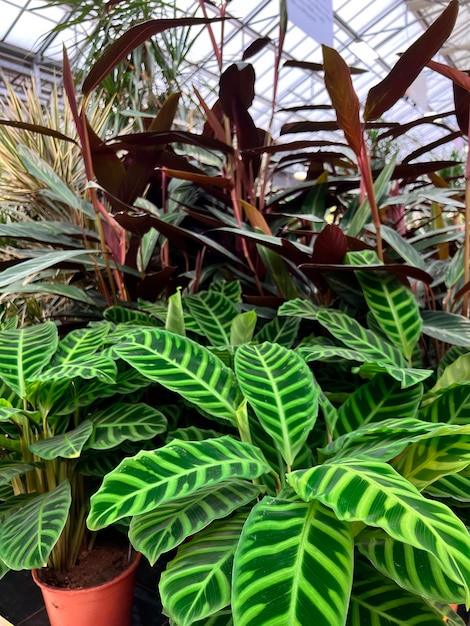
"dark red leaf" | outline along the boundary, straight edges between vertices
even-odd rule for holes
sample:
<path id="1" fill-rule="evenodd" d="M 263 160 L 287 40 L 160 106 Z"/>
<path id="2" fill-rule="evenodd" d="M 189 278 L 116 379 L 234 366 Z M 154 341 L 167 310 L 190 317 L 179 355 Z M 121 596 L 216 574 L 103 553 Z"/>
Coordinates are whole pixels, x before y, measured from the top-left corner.
<path id="1" fill-rule="evenodd" d="M 341 264 L 348 249 L 348 245 L 346 237 L 342 230 L 337 226 L 333 224 L 327 224 L 318 235 L 315 241 L 312 256 L 312 263 L 333 264 Z"/>
<path id="2" fill-rule="evenodd" d="M 458 126 L 462 133 L 467 137 L 469 133 L 469 123 L 470 101 L 470 92 L 459 85 L 453 82 L 453 88 L 455 108 L 455 114 Z"/>
<path id="3" fill-rule="evenodd" d="M 234 122 L 234 114 L 232 104 L 237 100 L 246 110 L 250 107 L 253 101 L 255 93 L 254 87 L 255 83 L 255 73 L 252 65 L 244 63 L 230 65 L 221 76 L 219 84 L 219 97 L 224 113 Z"/>
<path id="4" fill-rule="evenodd" d="M 308 62 L 305 61 L 287 60 L 284 64 L 285 67 L 293 67 L 301 69 L 304 69 L 316 72 L 320 71 L 324 71 L 324 65 L 320 63 Z M 368 70 L 355 67 L 349 67 L 350 74 L 359 74 L 366 73 Z"/>
<path id="5" fill-rule="evenodd" d="M 418 268 L 402 264 L 366 265 L 351 265 L 331 264 L 309 263 L 298 266 L 309 276 L 312 272 L 314 276 L 317 271 L 329 271 L 334 270 L 348 272 L 364 271 L 368 272 L 372 271 L 377 272 L 391 273 L 399 277 L 412 278 L 423 282 L 430 285 L 433 281 L 433 277 L 425 271 Z"/>
<path id="6" fill-rule="evenodd" d="M 267 46 L 272 40 L 268 37 L 260 37 L 252 42 L 245 50 L 243 54 L 242 59 L 244 61 L 249 58 L 253 56 L 259 52 Z"/>
<path id="7" fill-rule="evenodd" d="M 454 140 L 462 135 L 462 133 L 459 129 L 459 131 L 455 131 L 437 140 L 418 149 L 401 160 L 403 164 L 408 163 L 414 159 L 433 150 L 438 147 L 447 143 Z"/>
<path id="8" fill-rule="evenodd" d="M 44 126 L 24 122 L 8 120 L 4 119 L 0 119 L 0 125 L 4 126 L 8 126 L 20 129 L 38 133 L 42 135 L 49 136 L 58 139 L 70 142 L 77 144 L 77 142 L 72 138 L 59 132 Z"/>
<path id="9" fill-rule="evenodd" d="M 387 76 L 369 91 L 364 112 L 364 120 L 375 120 L 382 116 L 384 112 L 390 109 L 405 93 L 408 88 L 426 65 L 439 50 L 450 35 L 454 27 L 458 13 L 458 0 L 451 0 L 449 5 L 439 17 L 426 31 L 421 37 L 405 51 Z"/>
<path id="10" fill-rule="evenodd" d="M 94 88 L 103 80 L 105 76 L 121 62 L 132 51 L 153 36 L 166 30 L 171 28 L 202 25 L 217 21 L 223 18 L 215 18 L 211 19 L 186 17 L 187 18 L 163 19 L 158 19 L 146 21 L 131 28 L 127 31 L 118 39 L 106 48 L 102 55 L 95 63 L 85 79 L 83 84 L 82 91 L 85 96 L 89 95 Z"/>
<path id="11" fill-rule="evenodd" d="M 362 129 L 360 119 L 360 103 L 353 86 L 349 69 L 345 62 L 336 50 L 327 46 L 322 45 L 325 75 L 325 84 L 336 112 L 338 124 L 343 131 L 347 141 L 350 146 L 358 157 L 361 153 L 361 148 L 363 140 Z"/>

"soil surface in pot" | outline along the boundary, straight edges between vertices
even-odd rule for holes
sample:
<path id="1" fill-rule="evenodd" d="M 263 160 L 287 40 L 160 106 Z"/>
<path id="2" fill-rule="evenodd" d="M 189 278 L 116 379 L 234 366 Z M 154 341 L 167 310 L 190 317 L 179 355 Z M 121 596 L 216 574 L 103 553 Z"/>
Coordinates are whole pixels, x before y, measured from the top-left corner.
<path id="1" fill-rule="evenodd" d="M 61 574 L 50 568 L 38 569 L 38 576 L 42 582 L 55 587 L 73 589 L 81 589 L 100 585 L 118 576 L 129 566 L 129 555 L 133 561 L 138 556 L 134 551 L 130 554 L 128 544 L 114 543 L 96 544 L 91 551 L 85 552 L 81 555 L 77 564 L 70 570 Z"/>

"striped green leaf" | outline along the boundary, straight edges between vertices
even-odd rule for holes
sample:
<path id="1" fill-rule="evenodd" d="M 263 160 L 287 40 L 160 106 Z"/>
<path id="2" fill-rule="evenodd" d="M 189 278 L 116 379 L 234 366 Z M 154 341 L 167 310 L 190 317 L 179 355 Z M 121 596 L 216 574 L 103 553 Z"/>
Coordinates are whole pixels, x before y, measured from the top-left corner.
<path id="1" fill-rule="evenodd" d="M 451 313 L 444 311 L 421 311 L 423 322 L 422 332 L 426 335 L 443 342 L 459 346 L 470 347 L 470 320 L 460 315 Z"/>
<path id="2" fill-rule="evenodd" d="M 378 373 L 386 373 L 396 380 L 399 381 L 403 389 L 413 386 L 431 377 L 433 373 L 431 369 L 405 368 L 401 366 L 396 366 L 380 361 L 375 362 L 367 362 L 357 368 L 353 368 L 353 372 L 361 374 L 366 378 Z"/>
<path id="3" fill-rule="evenodd" d="M 176 392 L 206 412 L 218 418 L 227 420 L 236 426 L 237 421 L 237 409 L 242 401 L 242 396 L 235 379 L 233 372 L 208 350 L 191 340 L 162 330 L 152 329 L 133 333 L 129 342 L 124 342 L 115 348 L 116 353 L 144 376 Z"/>
<path id="4" fill-rule="evenodd" d="M 336 431 L 338 435 L 353 431 L 364 425 L 392 418 L 415 418 L 423 393 L 423 385 L 417 385 L 402 389 L 398 381 L 392 380 L 386 374 L 377 374 L 373 379 L 358 388 L 341 406 L 338 411 L 338 420 L 336 424 Z"/>
<path id="5" fill-rule="evenodd" d="M 368 458 L 387 462 L 398 455 L 413 442 L 421 439 L 439 430 L 439 426 L 423 422 L 412 418 L 390 419 L 365 425 L 339 437 L 322 449 L 323 453 L 329 456 L 335 455 L 335 459 L 348 457 L 353 458 Z"/>
<path id="6" fill-rule="evenodd" d="M 86 358 L 82 358 L 77 362 L 69 362 L 53 367 L 51 367 L 38 374 L 32 382 L 42 382 L 57 381 L 61 382 L 67 379 L 83 378 L 84 379 L 97 379 L 103 383 L 114 384 L 117 373 L 117 368 L 115 362 L 110 358 L 103 355 L 93 355 Z"/>
<path id="7" fill-rule="evenodd" d="M 111 329 L 110 323 L 99 323 L 90 327 L 73 330 L 60 340 L 56 351 L 50 365 L 52 367 L 76 362 L 95 354 L 104 346 Z"/>
<path id="8" fill-rule="evenodd" d="M 393 538 L 429 552 L 435 556 L 452 579 L 465 587 L 468 598 L 470 581 L 466 577 L 466 557 L 470 552 L 470 536 L 464 525 L 449 508 L 440 503 L 425 499 L 414 486 L 387 464 L 382 462 L 345 459 L 337 462 L 333 461 L 307 470 L 298 470 L 288 475 L 288 482 L 304 500 L 318 499 L 326 505 L 332 507 L 339 519 L 352 522 L 361 521 L 368 525 L 382 528 Z"/>
<path id="9" fill-rule="evenodd" d="M 369 624 L 376 626 L 423 626 L 443 626 L 443 617 L 424 600 L 397 586 L 392 580 L 381 577 L 375 570 L 364 565 L 356 567 L 356 573 L 348 618 L 346 626 L 362 626 Z"/>
<path id="10" fill-rule="evenodd" d="M 209 292 L 220 293 L 222 294 L 235 304 L 240 304 L 242 301 L 242 290 L 240 281 L 235 280 L 231 281 L 222 281 L 212 282 L 209 287 Z"/>
<path id="11" fill-rule="evenodd" d="M 200 330 L 209 340 L 212 346 L 225 346 L 230 345 L 230 335 L 232 322 L 239 312 L 234 303 L 227 297 L 224 294 L 213 291 L 208 291 L 184 298 L 184 306 L 188 308 L 193 319 L 197 324 Z"/>
<path id="12" fill-rule="evenodd" d="M 233 619 L 231 607 L 217 612 L 213 615 L 208 618 L 203 620 L 199 620 L 193 623 L 193 626 L 233 626 Z M 170 626 L 178 626 L 175 621 L 170 620 Z"/>
<path id="13" fill-rule="evenodd" d="M 165 324 L 165 329 L 179 335 L 185 336 L 186 332 L 184 318 L 184 314 L 180 289 L 179 289 L 168 298 L 168 311 Z"/>
<path id="14" fill-rule="evenodd" d="M 129 529 L 129 537 L 135 549 L 145 555 L 149 562 L 153 565 L 162 554 L 180 545 L 184 540 L 198 532 L 215 520 L 226 517 L 239 508 L 252 502 L 260 493 L 260 488 L 247 481 L 233 480 L 214 487 L 202 488 L 196 493 L 186 498 L 179 499 L 176 507 L 174 502 L 161 505 L 145 514 L 134 517 L 131 521 Z"/>
<path id="15" fill-rule="evenodd" d="M 363 327 L 359 323 L 344 312 L 331 309 L 319 309 L 316 314 L 317 321 L 336 338 L 344 343 L 346 347 L 354 350 L 361 354 L 363 361 L 377 361 L 397 367 L 407 367 L 402 354 L 392 344 L 384 340 L 377 334 L 370 330 Z"/>
<path id="16" fill-rule="evenodd" d="M 242 626 L 320 624 L 324 626 L 340 626 L 345 623 L 351 590 L 353 569 L 353 541 L 349 525 L 341 521 L 327 508 L 317 501 L 309 503 L 296 500 L 266 497 L 252 509 L 244 527 L 234 561 L 232 606 L 235 625 Z"/>
<path id="17" fill-rule="evenodd" d="M 209 438 L 217 438 L 222 436 L 222 433 L 216 431 L 212 429 L 202 429 L 198 427 L 194 426 L 188 426 L 190 427 L 180 428 L 170 431 L 167 436 L 166 441 L 167 443 L 174 439 L 178 439 L 188 441 L 202 441 Z"/>
<path id="18" fill-rule="evenodd" d="M 70 459 L 79 457 L 83 448 L 93 432 L 93 425 L 91 421 L 85 420 L 76 428 L 65 433 L 61 434 L 35 442 L 29 446 L 31 452 L 43 459 L 50 460 L 60 457 Z"/>
<path id="19" fill-rule="evenodd" d="M 442 423 L 462 425 L 470 424 L 470 385 L 464 384 L 456 386 L 450 387 L 446 389 L 429 404 L 427 404 L 420 409 L 419 416 L 420 419 L 436 423 L 440 422 Z"/>
<path id="20" fill-rule="evenodd" d="M 291 467 L 296 456 L 305 443 L 309 433 L 313 427 L 318 413 L 318 391 L 308 366 L 296 353 L 277 344 L 264 343 L 260 345 L 244 345 L 237 350 L 235 358 L 235 371 L 241 388 L 249 403 L 253 408 L 262 426 L 275 442 L 286 463 Z"/>
<path id="21" fill-rule="evenodd" d="M 278 315 L 298 318 L 315 320 L 319 307 L 308 300 L 296 298 L 295 299 L 289 300 L 281 305 L 278 310 Z"/>
<path id="22" fill-rule="evenodd" d="M 380 273 L 358 271 L 356 274 L 370 310 L 379 326 L 385 335 L 400 351 L 410 363 L 416 345 L 421 335 L 422 321 L 417 303 L 414 294 L 393 275 Z"/>
<path id="23" fill-rule="evenodd" d="M 302 345 L 297 348 L 296 351 L 306 362 L 318 361 L 331 362 L 336 362 L 344 360 L 359 362 L 363 361 L 361 352 L 350 349 L 340 345 L 335 345 L 330 342 L 326 342 L 320 337 L 307 345 Z"/>
<path id="24" fill-rule="evenodd" d="M 118 325 L 120 324 L 124 325 L 147 326 L 156 326 L 161 327 L 162 323 L 147 313 L 121 306 L 110 306 L 104 312 L 104 317 L 105 319 Z"/>
<path id="25" fill-rule="evenodd" d="M 159 588 L 165 615 L 170 615 L 179 626 L 190 626 L 199 620 L 208 618 L 230 604 L 231 594 L 231 579 L 233 559 L 247 514 L 242 513 L 232 518 L 214 522 L 210 527 L 200 533 L 193 539 L 180 547 L 176 557 L 162 574 Z"/>
<path id="26" fill-rule="evenodd" d="M 91 510 L 87 522 L 90 528 L 96 530 L 127 516 L 143 514 L 161 505 L 191 496 L 203 488 L 219 485 L 227 480 L 244 479 L 251 480 L 269 472 L 270 468 L 256 447 L 225 436 L 220 438 L 194 442 L 174 440 L 154 452 L 141 451 L 135 457 L 124 459 L 117 468 L 106 476 L 100 488 L 91 498 Z"/>
<path id="27" fill-rule="evenodd" d="M 4 485 L 9 484 L 12 479 L 16 477 L 24 474 L 34 469 L 34 464 L 27 463 L 11 460 L 0 460 L 0 485 Z"/>
<path id="28" fill-rule="evenodd" d="M 266 323 L 258 333 L 256 334 L 255 339 L 258 343 L 262 343 L 266 341 L 273 343 L 277 343 L 287 348 L 292 347 L 298 335 L 298 331 L 300 324 L 300 319 L 295 317 L 289 318 L 281 318 L 277 316 L 272 320 Z"/>
<path id="29" fill-rule="evenodd" d="M 0 527 L 0 559 L 10 568 L 16 570 L 37 568 L 44 566 L 66 523 L 71 502 L 70 484 L 65 481 L 53 490 L 37 496 L 11 515 L 7 519 Z"/>
<path id="30" fill-rule="evenodd" d="M 361 553 L 369 559 L 376 569 L 408 591 L 431 601 L 460 604 L 465 602 L 465 589 L 447 576 L 437 559 L 430 553 L 393 539 L 382 531 L 366 531 L 360 535 L 356 543 Z M 467 574 L 470 575 L 470 568 Z"/>
<path id="31" fill-rule="evenodd" d="M 46 323 L 14 330 L 0 332 L 0 352 L 2 356 L 0 360 L 0 377 L 19 397 L 25 398 L 27 379 L 34 379 L 48 363 L 55 352 L 58 344 L 57 328 L 51 321 Z"/>
<path id="32" fill-rule="evenodd" d="M 126 440 L 135 441 L 151 440 L 156 435 L 166 431 L 167 421 L 164 415 L 158 410 L 144 403 L 137 403 L 133 404 L 121 402 L 113 403 L 109 408 L 92 413 L 89 417 L 93 425 L 93 432 L 88 442 L 87 447 L 99 450 L 103 450 L 115 447 Z"/>
<path id="33" fill-rule="evenodd" d="M 450 499 L 456 503 L 470 503 L 470 475 L 466 472 L 460 472 L 460 473 L 442 477 L 428 486 L 425 491 L 435 498 L 446 498 Z"/>
<path id="34" fill-rule="evenodd" d="M 458 358 L 446 367 L 434 386 L 431 391 L 434 393 L 440 392 L 458 384 L 467 384 L 470 379 L 470 353 L 466 353 L 458 357 Z"/>
<path id="35" fill-rule="evenodd" d="M 10 569 L 0 558 L 0 581 L 5 575 L 5 574 L 9 572 L 10 570 Z"/>
<path id="36" fill-rule="evenodd" d="M 422 438 L 407 448 L 406 453 L 402 455 L 395 465 L 396 469 L 420 490 L 422 490 L 435 481 L 450 474 L 455 474 L 466 468 L 470 463 L 470 424 L 466 426 L 443 426 L 436 431 Z"/>

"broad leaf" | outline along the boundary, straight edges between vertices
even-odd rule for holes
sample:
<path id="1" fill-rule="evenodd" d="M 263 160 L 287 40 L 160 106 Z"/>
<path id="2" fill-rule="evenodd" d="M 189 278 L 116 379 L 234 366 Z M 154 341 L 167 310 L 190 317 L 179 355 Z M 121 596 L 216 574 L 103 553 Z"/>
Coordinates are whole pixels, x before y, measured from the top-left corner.
<path id="1" fill-rule="evenodd" d="M 235 624 L 242 626 L 281 624 L 320 624 L 324 626 L 338 626 L 345 623 L 352 583 L 353 565 L 353 540 L 349 525 L 337 519 L 331 511 L 318 502 L 305 503 L 301 501 L 267 497 L 253 507 L 244 527 L 235 557 L 233 573 L 233 597 L 232 604 Z"/>
<path id="2" fill-rule="evenodd" d="M 344 343 L 346 347 L 350 348 L 361 354 L 364 361 L 376 361 L 394 366 L 402 367 L 406 366 L 402 355 L 394 346 L 383 339 L 378 335 L 372 331 L 363 327 L 355 320 L 345 313 L 331 309 L 318 309 L 316 313 L 316 318 L 319 323 L 335 337 Z"/>
<path id="3" fill-rule="evenodd" d="M 406 287 L 393 275 L 380 275 L 373 272 L 364 272 L 358 271 L 356 274 L 371 312 L 385 335 L 402 353 L 410 363 L 417 343 L 421 335 L 422 321 L 416 300 L 410 289 Z"/>
<path id="4" fill-rule="evenodd" d="M 9 484 L 11 480 L 17 476 L 20 476 L 34 469 L 34 465 L 32 464 L 16 461 L 0 460 L 0 485 Z"/>
<path id="5" fill-rule="evenodd" d="M 221 293 L 213 291 L 203 292 L 196 295 L 188 296 L 184 299 L 184 306 L 188 308 L 192 317 L 199 327 L 200 331 L 207 337 L 213 346 L 226 346 L 230 345 L 230 335 L 232 323 L 237 316 L 239 312 L 235 305 L 231 300 Z"/>
<path id="6" fill-rule="evenodd" d="M 425 626 L 443 626 L 443 617 L 421 598 L 398 587 L 394 582 L 379 575 L 376 570 L 363 564 L 357 564 L 347 626 L 363 626 L 368 623 L 377 626 Z"/>
<path id="7" fill-rule="evenodd" d="M 158 506 L 188 497 L 210 486 L 216 486 L 228 480 L 244 479 L 251 480 L 271 471 L 258 449 L 249 444 L 237 441 L 227 436 L 217 439 L 194 442 L 174 440 L 154 452 L 141 451 L 135 457 L 124 459 L 117 468 L 106 476 L 100 488 L 91 498 L 91 509 L 88 519 L 88 528 L 97 530 L 127 516 L 144 514 Z"/>
<path id="8" fill-rule="evenodd" d="M 160 592 L 165 613 L 171 616 L 179 626 L 191 626 L 196 621 L 209 617 L 230 604 L 232 567 L 234 555 L 247 514 L 240 514 L 228 520 L 217 521 L 179 549 L 176 557 L 162 574 L 160 585 Z"/>
<path id="9" fill-rule="evenodd" d="M 450 344 L 467 347 L 470 347 L 470 320 L 460 315 L 454 314 L 444 311 L 425 311 L 421 312 L 423 323 L 422 332 L 431 337 Z"/>
<path id="10" fill-rule="evenodd" d="M 447 576 L 437 559 L 430 553 L 393 539 L 382 531 L 363 531 L 356 543 L 361 553 L 367 557 L 380 572 L 410 592 L 433 601 L 451 603 L 465 603 L 465 591 L 463 587 Z"/>
<path id="11" fill-rule="evenodd" d="M 38 495 L 20 509 L 12 514 L 0 527 L 0 559 L 5 562 L 8 567 L 15 570 L 39 568 L 46 565 L 48 558 L 64 527 L 67 519 L 71 502 L 70 484 L 65 481 L 56 488 L 46 493 Z"/>
<path id="12" fill-rule="evenodd" d="M 461 472 L 461 473 L 449 475 L 441 478 L 434 482 L 426 488 L 426 492 L 435 498 L 446 498 L 451 499 L 452 503 L 463 503 L 465 504 L 470 503 L 470 475 L 465 472 Z"/>
<path id="13" fill-rule="evenodd" d="M 382 528 L 393 538 L 429 552 L 437 558 L 449 577 L 464 587 L 469 598 L 468 564 L 465 556 L 470 552 L 470 537 L 463 523 L 443 504 L 425 499 L 414 486 L 388 465 L 382 462 L 347 459 L 336 462 L 332 461 L 308 470 L 298 470 L 288 475 L 288 482 L 304 500 L 318 499 L 326 505 L 332 507 L 339 519 L 351 522 L 360 520 L 365 524 Z"/>
<path id="14" fill-rule="evenodd" d="M 470 424 L 466 426 L 443 426 L 435 432 L 424 437 L 409 447 L 395 465 L 396 469 L 420 490 L 422 490 L 435 481 L 450 474 L 458 473 L 470 464 Z"/>
<path id="15" fill-rule="evenodd" d="M 257 319 L 256 311 L 252 310 L 237 315 L 232 322 L 230 332 L 230 346 L 237 346 L 252 341 Z"/>
<path id="16" fill-rule="evenodd" d="M 226 517 L 239 508 L 244 506 L 255 500 L 260 493 L 260 488 L 247 481 L 231 480 L 214 487 L 202 488 L 195 494 L 178 500 L 178 507 L 171 501 L 168 505 L 163 504 L 145 514 L 134 517 L 131 521 L 129 529 L 129 538 L 136 550 L 144 554 L 152 565 L 158 560 L 162 553 L 167 552 L 178 546 L 187 538 L 197 533 L 215 520 Z"/>
<path id="17" fill-rule="evenodd" d="M 233 372 L 208 350 L 191 340 L 168 332 L 152 329 L 132 333 L 130 341 L 122 343 L 115 348 L 116 353 L 144 376 L 176 392 L 206 412 L 220 419 L 227 420 L 236 426 L 236 411 L 242 400 L 241 393 L 237 385 Z"/>
<path id="18" fill-rule="evenodd" d="M 360 426 L 392 418 L 415 418 L 423 393 L 422 385 L 417 385 L 402 389 L 398 381 L 391 380 L 389 376 L 382 374 L 377 374 L 373 379 L 358 388 L 341 406 L 338 410 L 338 420 L 336 424 L 336 431 L 339 435 L 357 430 Z"/>
<path id="19" fill-rule="evenodd" d="M 297 338 L 300 320 L 296 318 L 284 318 L 275 317 L 274 319 L 264 325 L 260 331 L 256 334 L 255 339 L 258 343 L 262 343 L 266 341 L 273 343 L 277 343 L 287 348 L 291 348 Z"/>
<path id="20" fill-rule="evenodd" d="M 43 459 L 50 460 L 59 457 L 72 459 L 79 457 L 82 450 L 93 431 L 93 425 L 91 421 L 87 420 L 81 423 L 78 427 L 68 432 L 44 439 L 34 443 L 29 446 L 31 452 Z"/>
<path id="21" fill-rule="evenodd" d="M 318 391 L 309 368 L 296 353 L 277 344 L 264 343 L 258 346 L 244 345 L 238 349 L 235 358 L 235 371 L 245 397 L 253 408 L 262 426 L 274 440 L 278 449 L 288 466 L 292 466 L 296 456 L 305 443 L 309 433 L 313 427 L 318 413 Z"/>
<path id="22" fill-rule="evenodd" d="M 442 423 L 462 425 L 470 424 L 470 385 L 466 384 L 449 387 L 431 403 L 421 408 L 419 415 L 420 419 L 436 423 L 440 422 Z"/>
<path id="23" fill-rule="evenodd" d="M 126 440 L 135 441 L 151 440 L 156 435 L 166 431 L 167 421 L 164 415 L 158 410 L 143 403 L 136 403 L 130 404 L 122 402 L 112 403 L 109 408 L 92 413 L 89 417 L 93 425 L 93 433 L 88 442 L 87 447 L 99 450 L 103 450 L 115 447 Z"/>
<path id="24" fill-rule="evenodd" d="M 26 393 L 26 381 L 35 377 L 50 360 L 57 347 L 58 339 L 56 326 L 51 322 L 15 330 L 4 331 L 0 333 L 0 352 L 2 356 L 0 363 L 0 376 L 4 381 L 19 397 L 24 398 Z"/>

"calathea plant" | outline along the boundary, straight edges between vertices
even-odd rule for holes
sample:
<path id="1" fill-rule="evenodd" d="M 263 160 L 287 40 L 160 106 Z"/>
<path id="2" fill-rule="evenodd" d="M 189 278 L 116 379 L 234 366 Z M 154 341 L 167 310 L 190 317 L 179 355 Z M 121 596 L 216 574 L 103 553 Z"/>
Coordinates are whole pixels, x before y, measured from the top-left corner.
<path id="1" fill-rule="evenodd" d="M 96 488 L 97 479 L 117 464 L 124 455 L 134 453 L 143 443 L 166 429 L 166 419 L 160 411 L 140 401 L 139 390 L 147 387 L 149 382 L 124 363 L 118 362 L 108 350 L 113 324 L 104 322 L 71 332 L 59 339 L 57 326 L 50 322 L 29 327 L 15 328 L 10 322 L 0 330 L 0 391 L 0 576 L 10 569 L 32 569 L 48 565 L 60 573 L 68 570 L 89 544 L 85 521 L 91 491 Z"/>
<path id="2" fill-rule="evenodd" d="M 315 306 L 305 300 L 285 302 L 278 314 L 310 323 L 316 332 L 292 349 L 292 336 L 283 344 L 283 332 L 277 334 L 278 341 L 252 341 L 253 332 L 245 342 L 208 346 L 185 336 L 185 325 L 179 324 L 177 333 L 163 328 L 128 328 L 125 338 L 114 346 L 114 353 L 144 376 L 174 392 L 212 422 L 212 430 L 179 429 L 163 447 L 124 459 L 116 469 L 107 474 L 92 500 L 87 525 L 95 530 L 130 517 L 129 540 L 154 563 L 162 553 L 178 548 L 161 579 L 160 588 L 164 610 L 172 624 L 290 625 L 295 624 L 349 625 L 397 623 L 442 625 L 443 615 L 453 624 L 463 624 L 447 604 L 470 602 L 469 533 L 452 504 L 468 498 L 469 422 L 455 400 L 456 388 L 466 397 L 467 384 L 452 380 L 452 357 L 443 373 L 419 367 L 416 354 L 423 324 L 411 290 L 389 275 L 365 275 L 358 266 L 357 276 L 369 308 L 368 323 L 361 324 L 345 312 Z M 205 315 L 206 328 L 213 326 L 212 337 L 220 336 L 220 302 L 227 308 L 227 295 L 217 299 L 205 294 L 189 301 L 196 315 L 187 317 L 192 333 Z M 320 361 L 317 379 L 307 362 Z M 240 324 L 239 315 L 229 325 Z"/>

